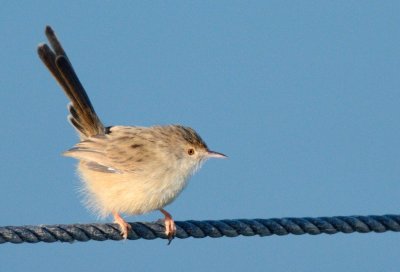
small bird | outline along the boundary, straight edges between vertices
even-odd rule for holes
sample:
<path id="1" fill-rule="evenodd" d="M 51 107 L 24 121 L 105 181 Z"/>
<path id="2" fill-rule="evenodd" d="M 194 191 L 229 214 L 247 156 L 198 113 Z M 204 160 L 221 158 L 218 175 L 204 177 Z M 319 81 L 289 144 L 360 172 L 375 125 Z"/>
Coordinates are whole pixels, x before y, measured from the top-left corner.
<path id="1" fill-rule="evenodd" d="M 83 182 L 83 190 L 88 208 L 102 217 L 113 215 L 115 221 L 119 226 L 122 238 L 127 239 L 131 227 L 120 215 L 138 215 L 158 210 L 164 214 L 165 233 L 170 242 L 175 237 L 176 227 L 171 215 L 163 208 L 174 201 L 186 186 L 189 178 L 197 171 L 208 158 L 227 158 L 224 154 L 209 150 L 206 144 L 198 134 L 191 128 L 179 125 L 155 126 L 150 127 L 128 126 L 104 126 L 95 111 L 84 88 L 79 80 L 67 55 L 51 27 L 47 25 L 45 32 L 51 48 L 46 43 L 38 45 L 38 55 L 60 85 L 71 102 L 68 104 L 69 114 L 68 119 L 79 134 L 80 142 L 63 154 L 78 160 L 77 170 Z"/>

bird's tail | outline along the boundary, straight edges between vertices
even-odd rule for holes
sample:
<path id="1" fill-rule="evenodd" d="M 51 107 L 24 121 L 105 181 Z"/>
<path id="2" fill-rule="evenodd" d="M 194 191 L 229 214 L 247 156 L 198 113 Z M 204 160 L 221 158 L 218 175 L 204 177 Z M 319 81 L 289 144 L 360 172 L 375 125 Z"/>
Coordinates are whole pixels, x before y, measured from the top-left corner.
<path id="1" fill-rule="evenodd" d="M 40 58 L 61 86 L 67 96 L 70 100 L 69 109 L 70 114 L 68 117 L 71 123 L 80 134 L 81 138 L 85 138 L 105 133 L 105 129 L 94 109 L 84 88 L 78 78 L 62 46 L 51 27 L 47 26 L 45 30 L 45 33 L 52 49 L 46 44 L 40 44 L 38 47 L 38 53 Z"/>

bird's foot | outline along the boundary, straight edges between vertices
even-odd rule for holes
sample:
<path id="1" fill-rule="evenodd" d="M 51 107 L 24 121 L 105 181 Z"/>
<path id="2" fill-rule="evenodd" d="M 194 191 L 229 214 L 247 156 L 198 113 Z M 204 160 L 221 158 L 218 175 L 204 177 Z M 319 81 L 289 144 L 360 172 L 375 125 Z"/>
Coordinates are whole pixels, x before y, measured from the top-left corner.
<path id="1" fill-rule="evenodd" d="M 169 213 L 163 209 L 160 209 L 160 211 L 164 214 L 165 218 L 164 220 L 165 228 L 165 233 L 167 236 L 169 243 L 168 241 L 168 246 L 174 238 L 176 233 L 176 226 L 174 221 Z"/>
<path id="2" fill-rule="evenodd" d="M 124 220 L 119 214 L 114 212 L 113 214 L 114 218 L 114 222 L 119 225 L 121 231 L 120 233 L 124 240 L 126 240 L 128 236 L 129 233 L 132 229 L 131 225 Z"/>

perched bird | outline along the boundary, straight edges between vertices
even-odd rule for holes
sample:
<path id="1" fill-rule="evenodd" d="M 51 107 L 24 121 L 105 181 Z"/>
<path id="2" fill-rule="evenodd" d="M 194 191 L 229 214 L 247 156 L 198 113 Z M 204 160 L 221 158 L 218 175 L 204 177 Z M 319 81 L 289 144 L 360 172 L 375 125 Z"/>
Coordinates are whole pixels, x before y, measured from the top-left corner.
<path id="1" fill-rule="evenodd" d="M 173 239 L 176 231 L 176 227 L 171 215 L 163 208 L 173 201 L 185 187 L 190 176 L 200 168 L 203 162 L 210 158 L 225 158 L 225 155 L 210 150 L 200 136 L 191 128 L 179 125 L 143 127 L 133 126 L 113 126 L 105 127 L 97 115 L 62 46 L 51 27 L 47 25 L 45 32 L 52 49 L 46 44 L 40 44 L 37 49 L 40 58 L 61 86 L 70 101 L 68 119 L 77 131 L 80 137 L 80 142 L 63 154 L 79 160 L 77 168 L 83 183 L 87 206 L 102 217 L 112 214 L 121 231 L 123 238 L 127 238 L 131 227 L 120 215 L 136 215 L 158 210 L 164 214 L 165 232 L 169 240 Z"/>

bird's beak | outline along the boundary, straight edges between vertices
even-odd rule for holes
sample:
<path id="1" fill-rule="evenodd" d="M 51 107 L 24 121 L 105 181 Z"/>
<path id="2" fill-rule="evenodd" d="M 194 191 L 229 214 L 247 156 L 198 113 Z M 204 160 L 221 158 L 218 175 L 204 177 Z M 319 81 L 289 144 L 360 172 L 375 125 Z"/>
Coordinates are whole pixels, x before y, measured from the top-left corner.
<path id="1" fill-rule="evenodd" d="M 221 153 L 213 151 L 208 151 L 207 156 L 210 158 L 227 158 L 227 156 Z"/>

